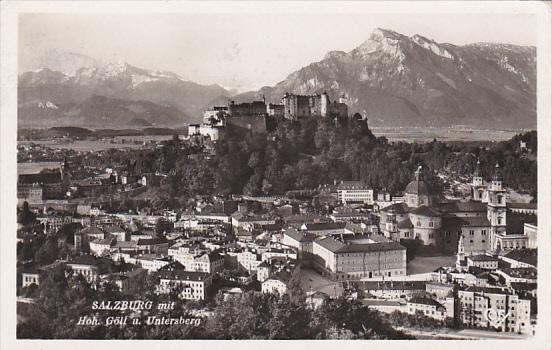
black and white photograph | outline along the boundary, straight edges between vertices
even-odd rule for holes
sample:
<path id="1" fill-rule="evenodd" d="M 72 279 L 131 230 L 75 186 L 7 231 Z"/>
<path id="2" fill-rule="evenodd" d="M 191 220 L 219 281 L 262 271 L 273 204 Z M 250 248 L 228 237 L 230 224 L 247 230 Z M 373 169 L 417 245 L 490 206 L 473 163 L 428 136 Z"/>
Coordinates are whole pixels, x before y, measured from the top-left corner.
<path id="1" fill-rule="evenodd" d="M 496 9 L 492 4 L 417 2 L 204 2 L 145 2 L 57 4 L 7 1 L 4 19 L 2 57 L 2 253 L 2 321 L 10 323 L 13 348 L 59 348 L 53 340 L 254 340 L 257 348 L 266 340 L 295 340 L 305 348 L 310 340 L 360 341 L 355 346 L 416 346 L 418 340 L 461 348 L 499 343 L 504 348 L 550 349 L 550 98 L 550 42 L 550 27 L 544 32 L 542 23 L 550 25 L 550 4 L 502 2 L 513 9 Z"/>

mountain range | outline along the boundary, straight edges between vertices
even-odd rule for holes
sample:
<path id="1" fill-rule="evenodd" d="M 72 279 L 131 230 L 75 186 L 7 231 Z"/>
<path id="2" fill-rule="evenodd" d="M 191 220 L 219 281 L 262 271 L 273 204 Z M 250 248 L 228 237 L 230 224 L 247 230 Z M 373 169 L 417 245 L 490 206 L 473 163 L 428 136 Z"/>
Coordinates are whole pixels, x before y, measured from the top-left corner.
<path id="1" fill-rule="evenodd" d="M 284 93 L 311 94 L 326 91 L 335 99 L 342 94 L 347 95 L 350 113 L 358 112 L 368 118 L 369 126 L 445 126 L 458 125 L 495 129 L 536 128 L 536 48 L 506 44 L 478 43 L 460 46 L 437 42 L 419 35 L 407 36 L 389 30 L 375 29 L 366 41 L 349 52 L 331 51 L 322 59 L 296 71 L 274 86 L 236 95 L 218 85 L 202 85 L 188 81 L 171 72 L 141 69 L 125 63 L 104 63 L 82 55 L 56 52 L 37 62 L 37 69 L 19 75 L 19 119 L 21 124 L 42 124 L 63 123 L 92 126 L 109 124 L 113 126 L 179 125 L 200 120 L 202 110 L 230 99 L 240 102 L 257 99 L 263 94 L 268 102 L 278 103 Z"/>

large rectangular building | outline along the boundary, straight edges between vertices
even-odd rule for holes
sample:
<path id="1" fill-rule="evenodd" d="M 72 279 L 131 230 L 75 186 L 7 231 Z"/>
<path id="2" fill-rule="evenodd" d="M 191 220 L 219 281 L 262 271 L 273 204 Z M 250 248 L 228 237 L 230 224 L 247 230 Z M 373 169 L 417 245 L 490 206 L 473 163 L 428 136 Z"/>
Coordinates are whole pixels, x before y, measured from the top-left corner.
<path id="1" fill-rule="evenodd" d="M 513 332 L 527 334 L 531 334 L 532 330 L 530 315 L 530 300 L 522 299 L 509 291 L 498 288 L 480 287 L 466 287 L 458 291 L 459 313 L 459 320 L 466 326 L 470 327 L 499 329 L 504 332 Z"/>
<path id="2" fill-rule="evenodd" d="M 330 237 L 326 237 L 314 241 L 312 246 L 315 264 L 315 267 L 324 275 L 336 280 L 342 280 L 366 278 L 383 277 L 402 276 L 406 275 L 406 248 L 396 242 L 391 241 L 377 242 L 370 240 L 362 240 L 357 243 L 353 240 L 344 242 Z"/>
<path id="3" fill-rule="evenodd" d="M 367 185 L 360 181 L 343 181 L 337 188 L 338 200 L 345 204 L 350 203 L 362 203 L 372 205 L 374 202 L 374 192 Z"/>

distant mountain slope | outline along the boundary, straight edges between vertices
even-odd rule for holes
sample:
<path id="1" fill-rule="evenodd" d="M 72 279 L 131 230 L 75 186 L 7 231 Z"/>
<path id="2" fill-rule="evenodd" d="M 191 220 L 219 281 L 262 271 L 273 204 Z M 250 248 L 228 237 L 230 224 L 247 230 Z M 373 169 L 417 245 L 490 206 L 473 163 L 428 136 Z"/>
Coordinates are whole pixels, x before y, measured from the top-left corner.
<path id="1" fill-rule="evenodd" d="M 80 102 L 76 103 L 55 104 L 50 101 L 42 102 L 29 102 L 19 105 L 19 126 L 72 126 L 77 125 L 91 127 L 114 127 L 118 128 L 127 127 L 133 127 L 138 128 L 146 126 L 170 126 L 181 125 L 190 118 L 173 106 L 163 106 L 147 101 L 138 101 L 110 98 L 103 96 L 93 95 Z"/>
<path id="2" fill-rule="evenodd" d="M 79 54 L 55 52 L 35 61 L 38 69 L 20 74 L 18 90 L 20 120 L 25 123 L 47 125 L 61 121 L 84 123 L 87 117 L 95 123 L 102 121 L 134 125 L 164 125 L 174 120 L 183 123 L 200 121 L 203 109 L 225 103 L 230 98 L 238 102 L 258 99 L 263 93 L 269 102 L 279 102 L 285 92 L 304 94 L 328 92 L 333 99 L 344 93 L 348 96 L 350 114 L 358 112 L 366 116 L 371 126 L 441 126 L 460 125 L 495 129 L 536 128 L 536 48 L 504 44 L 478 43 L 460 46 L 437 42 L 419 35 L 409 37 L 389 30 L 376 29 L 365 42 L 349 52 L 331 51 L 321 60 L 292 73 L 284 80 L 274 86 L 233 96 L 231 92 L 217 85 L 206 86 L 187 81 L 172 72 L 141 69 L 123 62 L 105 63 Z M 99 96 L 106 96 L 107 106 L 100 104 Z"/>
<path id="3" fill-rule="evenodd" d="M 141 69 L 123 62 L 113 63 L 104 63 L 85 56 L 72 53 L 63 53 L 55 52 L 41 60 L 37 60 L 36 64 L 50 65 L 31 71 L 22 73 L 19 77 L 18 96 L 20 106 L 48 101 L 56 105 L 78 104 L 88 99 L 94 95 L 103 96 L 118 100 L 137 101 L 149 101 L 159 106 L 149 106 L 150 109 L 158 109 L 175 108 L 168 114 L 175 114 L 178 110 L 182 117 L 180 123 L 197 121 L 201 119 L 203 109 L 208 102 L 219 96 L 226 96 L 230 94 L 227 90 L 217 85 L 206 86 L 185 80 L 174 73 L 162 71 Z M 25 120 L 32 123 L 33 111 L 27 108 L 23 111 Z M 160 115 L 161 120 L 157 122 L 151 118 L 146 118 L 148 122 L 164 125 L 167 116 Z M 64 117 L 51 111 L 49 114 L 37 114 L 36 118 L 49 118 L 51 113 L 60 118 Z M 115 115 L 115 119 L 126 120 L 126 118 Z M 110 113 L 119 110 L 114 108 Z"/>
<path id="4" fill-rule="evenodd" d="M 328 53 L 323 60 L 309 65 L 291 74 L 283 81 L 272 87 L 265 87 L 256 92 L 249 92 L 236 97 L 238 101 L 263 94 L 272 102 L 279 101 L 286 91 L 301 94 L 318 93 L 325 90 L 335 99 L 344 92 L 349 98 L 350 112 L 359 112 L 367 116 L 371 125 L 392 126 L 404 126 L 423 125 L 433 126 L 464 125 L 499 129 L 510 128 L 536 128 L 536 48 L 501 44 L 480 43 L 462 46 L 440 44 L 419 35 L 409 37 L 389 30 L 377 29 L 370 35 L 369 39 L 350 52 L 334 51 Z"/>

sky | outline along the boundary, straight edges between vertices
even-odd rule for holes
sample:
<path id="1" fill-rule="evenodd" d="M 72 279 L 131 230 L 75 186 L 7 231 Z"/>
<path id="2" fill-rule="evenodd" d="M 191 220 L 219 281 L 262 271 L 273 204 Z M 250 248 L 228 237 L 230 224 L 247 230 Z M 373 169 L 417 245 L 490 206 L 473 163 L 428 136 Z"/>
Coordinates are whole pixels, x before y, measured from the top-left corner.
<path id="1" fill-rule="evenodd" d="M 330 14 L 319 13 L 303 14 L 288 14 L 268 13 L 256 15 L 236 13 L 232 14 L 135 14 L 127 15 L 83 14 L 44 14 L 21 14 L 19 18 L 19 43 L 18 56 L 20 72 L 38 68 L 33 66 L 37 57 L 52 49 L 78 53 L 108 62 L 124 61 L 141 68 L 167 70 L 178 74 L 185 79 L 203 84 L 217 84 L 242 91 L 254 90 L 267 85 L 274 85 L 294 71 L 323 58 L 327 52 L 334 50 L 350 51 L 367 39 L 375 28 L 390 29 L 409 36 L 419 34 L 436 41 L 459 45 L 476 42 L 492 42 L 522 45 L 536 45 L 536 28 L 533 16 L 520 14 L 411 14 L 407 16 L 398 14 L 356 14 L 352 13 Z"/>

